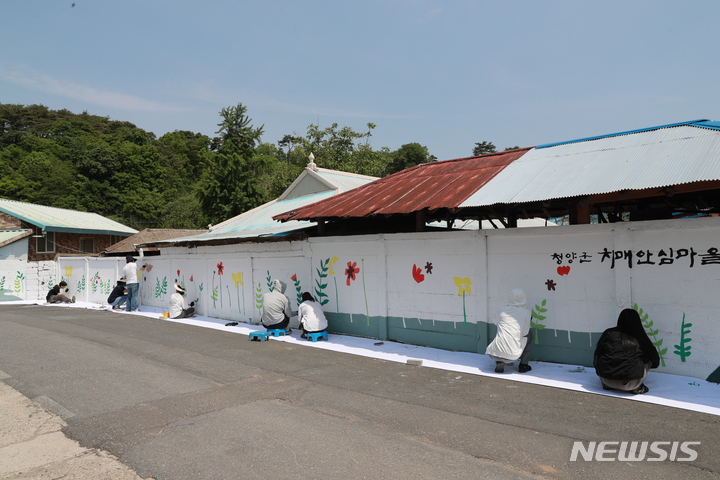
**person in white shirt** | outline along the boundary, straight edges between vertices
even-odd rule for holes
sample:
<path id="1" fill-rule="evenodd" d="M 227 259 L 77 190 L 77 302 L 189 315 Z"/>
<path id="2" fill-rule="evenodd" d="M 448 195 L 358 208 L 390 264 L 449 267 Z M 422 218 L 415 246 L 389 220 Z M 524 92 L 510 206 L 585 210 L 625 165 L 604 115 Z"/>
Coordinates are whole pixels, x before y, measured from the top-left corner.
<path id="1" fill-rule="evenodd" d="M 328 323 L 320 304 L 316 302 L 309 292 L 304 292 L 302 295 L 303 302 L 298 306 L 298 317 L 302 333 L 301 338 L 307 338 L 307 333 L 315 333 L 324 331 L 328 328 Z"/>
<path id="2" fill-rule="evenodd" d="M 138 270 L 135 263 L 136 259 L 131 256 L 126 256 L 126 264 L 123 270 L 123 276 L 126 277 L 127 296 L 126 309 L 128 312 L 137 310 L 138 306 L 139 292 L 139 288 L 138 271 L 144 271 L 146 265 L 144 265 Z"/>
<path id="3" fill-rule="evenodd" d="M 180 285 L 175 284 L 174 286 L 176 293 L 170 296 L 169 307 L 169 317 L 174 319 L 181 318 L 186 318 L 194 316 L 195 309 L 194 308 L 194 302 L 191 302 L 189 308 L 186 303 L 184 296 L 186 292 L 184 288 Z"/>

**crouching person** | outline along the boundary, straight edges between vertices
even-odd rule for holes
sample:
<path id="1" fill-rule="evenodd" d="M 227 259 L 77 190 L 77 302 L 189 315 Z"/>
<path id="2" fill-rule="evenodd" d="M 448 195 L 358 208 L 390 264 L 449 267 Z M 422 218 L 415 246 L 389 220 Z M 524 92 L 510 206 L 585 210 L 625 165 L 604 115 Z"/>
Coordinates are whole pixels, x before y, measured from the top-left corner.
<path id="1" fill-rule="evenodd" d="M 56 285 L 50 289 L 46 297 L 46 301 L 49 303 L 75 303 L 75 296 L 69 298 L 65 295 L 69 290 L 65 281 L 61 281 L 58 285 Z"/>
<path id="2" fill-rule="evenodd" d="M 126 285 L 125 278 L 123 277 L 118 280 L 116 285 L 107 300 L 112 309 L 117 310 L 124 310 L 120 307 L 125 304 L 127 300 L 127 296 L 128 292 Z"/>
<path id="3" fill-rule="evenodd" d="M 176 292 L 170 297 L 169 306 L 169 317 L 174 319 L 181 318 L 186 318 L 194 316 L 195 309 L 194 308 L 194 302 L 191 302 L 189 308 L 186 302 L 184 296 L 186 292 L 184 288 L 180 285 L 176 284 L 174 286 Z"/>
<path id="4" fill-rule="evenodd" d="M 302 295 L 302 302 L 298 308 L 298 317 L 302 333 L 301 338 L 307 338 L 307 333 L 317 333 L 325 331 L 328 327 L 328 323 L 320 304 L 316 302 L 309 292 L 304 292 Z"/>
<path id="5" fill-rule="evenodd" d="M 486 352 L 496 363 L 495 373 L 503 373 L 505 365 L 520 359 L 518 371 L 523 374 L 533 369 L 527 364 L 534 336 L 530 327 L 531 311 L 523 307 L 526 303 L 526 297 L 524 291 L 516 288 L 511 291 L 509 302 L 500 314 L 497 325 L 497 333 L 495 339 L 487 346 Z"/>
<path id="6" fill-rule="evenodd" d="M 289 299 L 284 293 L 286 289 L 286 284 L 278 279 L 273 279 L 273 290 L 267 293 L 262 296 L 262 314 L 261 323 L 267 330 L 280 329 L 285 329 L 287 334 L 291 334 L 291 329 L 289 328 L 290 318 L 296 314 L 291 311 Z"/>

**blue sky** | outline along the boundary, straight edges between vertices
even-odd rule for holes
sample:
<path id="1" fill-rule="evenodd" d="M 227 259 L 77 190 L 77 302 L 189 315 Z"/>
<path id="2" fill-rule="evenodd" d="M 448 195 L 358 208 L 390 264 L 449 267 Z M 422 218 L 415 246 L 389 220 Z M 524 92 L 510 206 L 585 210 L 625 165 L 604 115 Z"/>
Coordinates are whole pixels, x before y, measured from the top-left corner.
<path id="1" fill-rule="evenodd" d="M 319 123 L 322 128 L 337 122 L 363 132 L 368 121 L 376 124 L 371 145 L 393 149 L 410 142 L 422 143 L 440 160 L 470 156 L 475 142 L 491 141 L 500 149 L 517 145 L 522 147 L 702 118 L 720 120 L 720 96 L 717 92 L 720 64 L 715 44 L 720 7 L 719 0 L 592 1 L 386 0 L 344 1 L 202 0 L 1 0 L 0 5 L 0 103 L 39 104 L 129 121 L 159 136 L 169 131 L 188 130 L 214 136 L 222 107 L 244 103 L 255 126 L 264 125 L 263 141 L 275 143 L 286 134 L 305 134 L 309 124 Z"/>

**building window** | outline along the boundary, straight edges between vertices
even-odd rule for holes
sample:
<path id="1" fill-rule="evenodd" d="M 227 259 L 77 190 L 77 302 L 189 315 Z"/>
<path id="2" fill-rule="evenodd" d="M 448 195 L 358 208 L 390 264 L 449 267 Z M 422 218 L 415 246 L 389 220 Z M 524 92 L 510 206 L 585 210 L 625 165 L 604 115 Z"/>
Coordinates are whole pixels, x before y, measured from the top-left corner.
<path id="1" fill-rule="evenodd" d="M 124 239 L 126 237 L 123 237 L 119 235 L 111 235 L 111 241 L 110 245 L 114 245 Z"/>
<path id="2" fill-rule="evenodd" d="M 88 238 L 84 239 L 80 239 L 80 252 L 86 254 L 90 254 L 94 253 L 94 243 L 92 238 Z"/>
<path id="3" fill-rule="evenodd" d="M 54 253 L 55 251 L 54 232 L 44 232 L 44 236 L 36 238 L 36 253 Z"/>

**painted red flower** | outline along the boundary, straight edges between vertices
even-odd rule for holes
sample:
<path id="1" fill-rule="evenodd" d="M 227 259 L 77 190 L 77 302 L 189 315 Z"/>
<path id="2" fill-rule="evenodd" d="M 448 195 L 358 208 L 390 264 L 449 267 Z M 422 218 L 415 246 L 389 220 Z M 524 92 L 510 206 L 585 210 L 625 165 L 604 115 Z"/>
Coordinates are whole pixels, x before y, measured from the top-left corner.
<path id="1" fill-rule="evenodd" d="M 219 275 L 223 275 L 224 271 L 224 267 L 221 261 L 217 264 L 218 274 Z"/>
<path id="2" fill-rule="evenodd" d="M 421 283 L 425 279 L 425 275 L 422 273 L 422 269 L 418 267 L 414 263 L 412 270 L 412 274 L 413 278 L 417 283 Z"/>
<path id="3" fill-rule="evenodd" d="M 177 275 L 180 276 L 180 272 L 181 272 L 178 268 L 177 273 Z"/>
<path id="4" fill-rule="evenodd" d="M 193 275 L 191 275 L 189 281 L 192 282 L 193 282 Z"/>
<path id="5" fill-rule="evenodd" d="M 346 268 L 345 273 L 347 276 L 347 283 L 346 281 L 347 286 L 351 286 L 350 285 L 351 280 L 356 280 L 356 276 L 360 271 L 360 270 L 357 266 L 357 262 L 347 262 L 348 268 Z"/>
<path id="6" fill-rule="evenodd" d="M 294 274 L 294 275 L 290 277 L 293 281 L 296 281 L 297 279 L 297 274 Z"/>

